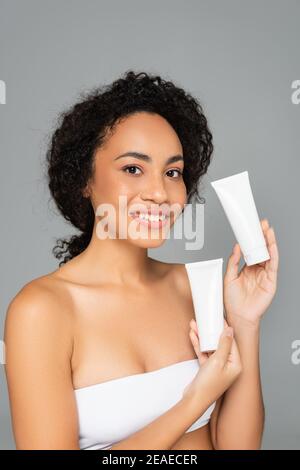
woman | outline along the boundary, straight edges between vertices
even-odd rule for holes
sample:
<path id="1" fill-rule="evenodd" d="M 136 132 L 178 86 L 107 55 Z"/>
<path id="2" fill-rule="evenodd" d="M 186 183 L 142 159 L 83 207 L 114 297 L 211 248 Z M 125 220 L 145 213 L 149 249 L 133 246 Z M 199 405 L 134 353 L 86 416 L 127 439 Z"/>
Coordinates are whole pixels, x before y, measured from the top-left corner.
<path id="1" fill-rule="evenodd" d="M 201 353 L 191 294 L 184 266 L 156 261 L 147 256 L 147 248 L 160 247 L 179 213 L 197 192 L 197 185 L 207 170 L 213 149 L 212 137 L 200 104 L 184 90 L 157 76 L 130 71 L 104 89 L 94 90 L 63 115 L 53 136 L 47 154 L 49 190 L 61 214 L 82 233 L 67 240 L 59 240 L 53 252 L 61 261 L 57 270 L 28 282 L 9 304 L 5 325 L 6 369 L 14 433 L 17 449 L 259 449 L 261 444 L 264 414 L 259 371 L 259 342 L 260 320 L 275 295 L 278 255 L 274 232 L 266 220 L 261 222 L 271 259 L 259 265 L 243 268 L 239 274 L 240 247 L 237 243 L 228 261 L 224 282 L 224 302 L 226 317 L 218 348 L 213 354 Z M 107 237 L 103 237 L 103 204 L 115 209 L 115 232 L 110 226 Z M 120 215 L 129 224 L 121 237 Z M 125 212 L 120 205 L 120 196 L 126 199 Z M 178 212 L 169 210 L 174 204 L 180 208 Z"/>

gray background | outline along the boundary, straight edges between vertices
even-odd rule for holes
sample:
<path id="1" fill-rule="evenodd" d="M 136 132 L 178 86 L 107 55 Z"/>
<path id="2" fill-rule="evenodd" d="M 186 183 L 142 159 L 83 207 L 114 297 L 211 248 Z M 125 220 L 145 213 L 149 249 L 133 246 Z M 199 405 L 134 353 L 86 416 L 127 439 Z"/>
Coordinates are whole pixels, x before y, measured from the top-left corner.
<path id="1" fill-rule="evenodd" d="M 0 196 L 1 214 L 1 328 L 9 301 L 26 282 L 57 268 L 57 262 L 51 253 L 55 237 L 74 233 L 48 202 L 49 195 L 43 177 L 45 145 L 57 114 L 76 100 L 80 92 L 98 84 L 110 83 L 129 68 L 160 74 L 193 93 L 203 105 L 213 132 L 215 148 L 213 160 L 202 187 L 206 199 L 205 214 L 205 241 L 203 250 L 183 252 L 182 246 L 174 248 L 171 239 L 162 249 L 149 251 L 150 256 L 173 262 L 188 262 L 220 257 L 226 262 L 234 242 L 234 237 L 220 204 L 209 182 L 248 169 L 260 218 L 267 217 L 276 230 L 281 258 L 278 290 L 272 305 L 263 318 L 261 334 L 261 370 L 266 416 L 263 449 L 300 449 L 300 365 L 291 364 L 292 342 L 300 337 L 299 296 L 299 192 L 299 137 L 300 105 L 291 104 L 291 82 L 300 78 L 300 1 L 286 1 L 190 0 L 185 2 L 176 0 L 78 1 L 0 0 L 0 77 L 7 85 L 7 103 L 0 106 L 0 138 L 1 172 Z M 0 365 L 0 425 L 1 449 L 14 448 L 11 430 L 4 367 Z"/>

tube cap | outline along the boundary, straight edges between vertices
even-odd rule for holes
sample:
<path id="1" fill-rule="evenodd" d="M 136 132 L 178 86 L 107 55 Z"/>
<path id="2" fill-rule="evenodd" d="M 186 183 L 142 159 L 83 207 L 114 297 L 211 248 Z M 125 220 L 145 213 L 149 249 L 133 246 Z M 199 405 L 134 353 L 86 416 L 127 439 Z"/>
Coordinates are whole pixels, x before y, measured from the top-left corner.
<path id="1" fill-rule="evenodd" d="M 244 254 L 244 258 L 247 265 L 248 266 L 256 264 L 270 259 L 270 256 L 266 245 L 262 245 L 262 246 L 256 248 L 246 254 Z"/>

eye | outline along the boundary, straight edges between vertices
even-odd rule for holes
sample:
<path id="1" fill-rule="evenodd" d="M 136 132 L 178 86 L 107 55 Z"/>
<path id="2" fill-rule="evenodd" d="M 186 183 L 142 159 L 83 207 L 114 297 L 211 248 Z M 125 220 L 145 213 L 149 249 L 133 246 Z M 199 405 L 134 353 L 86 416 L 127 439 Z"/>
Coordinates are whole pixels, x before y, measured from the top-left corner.
<path id="1" fill-rule="evenodd" d="M 177 172 L 178 174 L 179 175 L 175 178 L 180 178 L 182 176 L 182 172 L 180 170 L 176 169 L 171 169 L 170 171 L 169 169 L 167 173 L 172 172 Z"/>
<path id="2" fill-rule="evenodd" d="M 126 174 L 127 171 L 126 170 L 132 169 L 136 169 L 140 170 L 140 168 L 134 165 L 129 165 L 131 166 L 124 167 L 123 170 Z M 138 173 L 134 173 L 130 171 L 129 173 L 135 175 Z"/>
<path id="3" fill-rule="evenodd" d="M 135 173 L 137 172 L 134 170 L 138 170 L 141 172 L 143 171 L 137 166 L 135 165 L 128 165 L 121 170 L 125 172 L 135 176 L 137 176 L 141 173 Z M 176 178 L 180 178 L 182 176 L 182 172 L 180 170 L 176 169 L 171 169 L 167 171 L 167 174 L 171 172 L 177 172 L 178 176 L 174 177 Z M 172 177 L 173 179 L 175 178 L 173 177 Z"/>

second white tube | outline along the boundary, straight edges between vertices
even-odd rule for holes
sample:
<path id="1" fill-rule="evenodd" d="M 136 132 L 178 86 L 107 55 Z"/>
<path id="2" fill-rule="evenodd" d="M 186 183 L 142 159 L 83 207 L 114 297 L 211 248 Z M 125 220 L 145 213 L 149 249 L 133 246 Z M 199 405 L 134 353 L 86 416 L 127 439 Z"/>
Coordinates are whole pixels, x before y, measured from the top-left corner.
<path id="1" fill-rule="evenodd" d="M 217 349 L 220 336 L 225 326 L 223 308 L 223 278 L 222 274 L 223 258 L 211 260 L 187 263 L 185 265 L 190 284 L 195 314 L 199 334 L 200 348 L 201 352 L 209 351 L 213 351 Z"/>

